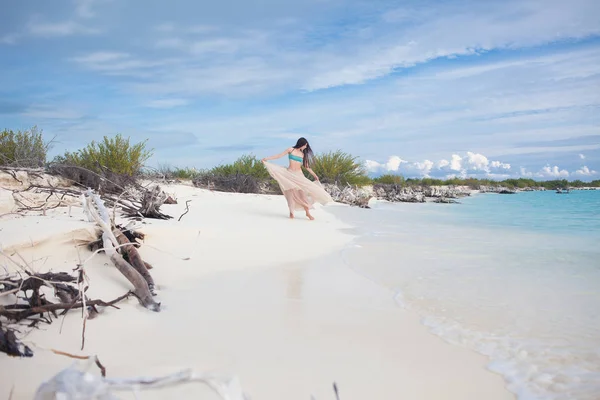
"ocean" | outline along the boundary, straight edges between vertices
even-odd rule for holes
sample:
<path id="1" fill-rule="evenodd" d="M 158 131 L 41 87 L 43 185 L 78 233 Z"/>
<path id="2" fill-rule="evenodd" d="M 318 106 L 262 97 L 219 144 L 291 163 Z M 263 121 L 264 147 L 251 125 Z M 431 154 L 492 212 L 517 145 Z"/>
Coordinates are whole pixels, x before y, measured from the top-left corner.
<path id="1" fill-rule="evenodd" d="M 477 194 L 460 200 L 461 204 L 413 204 L 377 202 L 371 210 L 337 209 L 335 213 L 356 227 L 360 237 L 341 253 L 346 265 L 359 274 L 393 291 L 399 306 L 416 311 L 430 331 L 450 343 L 473 349 L 489 358 L 488 368 L 504 377 L 508 388 L 521 400 L 559 399 L 600 400 L 600 191 L 573 191 L 566 195 L 547 192 L 523 192 L 511 195 Z"/>

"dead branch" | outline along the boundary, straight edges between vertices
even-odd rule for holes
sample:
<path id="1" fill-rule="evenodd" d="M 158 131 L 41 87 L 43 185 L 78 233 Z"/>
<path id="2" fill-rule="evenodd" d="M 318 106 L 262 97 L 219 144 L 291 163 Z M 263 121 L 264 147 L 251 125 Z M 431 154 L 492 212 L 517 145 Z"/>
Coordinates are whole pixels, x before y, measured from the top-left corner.
<path id="1" fill-rule="evenodd" d="M 244 394 L 237 378 L 224 379 L 211 374 L 196 374 L 188 369 L 168 375 L 155 377 L 145 377 L 121 379 L 98 377 L 88 372 L 90 361 L 97 361 L 97 357 L 89 357 L 87 365 L 82 368 L 74 365 L 62 370 L 52 378 L 40 385 L 35 396 L 36 400 L 51 398 L 89 398 L 92 393 L 107 398 L 115 398 L 113 391 L 127 391 L 143 389 L 153 389 L 193 382 L 204 384 L 214 391 L 222 400 L 249 400 Z"/>
<path id="2" fill-rule="evenodd" d="M 136 271 L 140 273 L 147 283 L 150 292 L 154 295 L 155 284 L 145 264 L 136 248 L 135 248 L 133 244 L 128 246 L 123 247 L 122 249 L 127 256 L 127 260 L 133 267 Z M 125 245 L 132 242 L 117 228 L 113 229 L 113 233 L 117 239 L 120 245 Z"/>
<path id="3" fill-rule="evenodd" d="M 179 217 L 178 222 L 182 219 L 181 218 L 189 212 L 189 202 L 191 202 L 191 200 L 187 200 L 185 204 L 186 204 L 186 209 L 184 213 Z"/>
<path id="4" fill-rule="evenodd" d="M 0 352 L 3 352 L 11 356 L 25 357 L 29 357 L 33 356 L 32 350 L 27 346 L 22 343 L 17 339 L 15 334 L 13 330 L 9 328 L 4 328 L 0 321 Z M 2 310 L 2 306 L 0 306 L 0 311 Z"/>
<path id="5" fill-rule="evenodd" d="M 55 354 L 65 356 L 70 358 L 84 360 L 88 360 L 93 359 L 100 370 L 101 372 L 102 377 L 106 377 L 106 369 L 102 364 L 96 355 L 90 356 L 81 356 L 53 349 L 49 349 Z"/>
<path id="6" fill-rule="evenodd" d="M 142 201 L 142 205 L 139 211 L 143 216 L 148 217 L 162 219 L 168 219 L 172 218 L 171 216 L 164 214 L 159 211 L 159 208 L 164 204 L 168 197 L 165 193 L 161 191 L 160 187 L 157 185 L 150 190 L 146 190 L 143 196 Z"/>
<path id="7" fill-rule="evenodd" d="M 107 302 L 99 299 L 86 301 L 88 302 L 79 301 L 72 303 L 53 303 L 47 302 L 43 305 L 32 307 L 26 304 L 21 304 L 7 305 L 0 308 L 0 315 L 12 320 L 19 321 L 34 315 L 37 314 L 50 313 L 48 312 L 54 313 L 57 311 L 68 311 L 72 309 L 78 309 L 86 306 L 98 306 L 119 308 L 115 304 L 129 297 L 133 293 L 129 292 L 111 301 Z"/>
<path id="8" fill-rule="evenodd" d="M 147 283 L 139 272 L 136 271 L 128 262 L 124 260 L 122 256 L 115 252 L 109 257 L 116 267 L 131 283 L 135 287 L 134 293 L 144 307 L 156 312 L 160 311 L 160 303 L 155 302 L 149 289 Z"/>

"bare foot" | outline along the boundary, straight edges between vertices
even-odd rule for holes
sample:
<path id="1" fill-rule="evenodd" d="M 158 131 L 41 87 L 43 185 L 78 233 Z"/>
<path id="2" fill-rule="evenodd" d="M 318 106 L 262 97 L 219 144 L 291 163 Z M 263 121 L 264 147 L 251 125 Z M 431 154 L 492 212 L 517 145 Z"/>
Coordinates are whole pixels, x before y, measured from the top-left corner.
<path id="1" fill-rule="evenodd" d="M 307 211 L 306 214 L 306 215 L 310 220 L 314 220 L 315 218 L 310 214 L 311 213 Z"/>
<path id="2" fill-rule="evenodd" d="M 290 212 L 289 217 L 290 219 L 294 219 L 294 214 Z"/>

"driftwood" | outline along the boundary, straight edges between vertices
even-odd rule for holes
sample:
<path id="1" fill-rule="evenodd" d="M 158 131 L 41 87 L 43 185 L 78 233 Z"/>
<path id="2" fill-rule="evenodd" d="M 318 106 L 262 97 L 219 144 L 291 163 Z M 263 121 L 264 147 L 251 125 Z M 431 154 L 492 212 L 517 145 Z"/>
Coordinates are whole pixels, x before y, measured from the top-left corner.
<path id="1" fill-rule="evenodd" d="M 138 183 L 136 176 L 132 176 L 114 173 L 107 169 L 100 166 L 101 174 L 78 166 L 52 163 L 46 172 L 42 169 L 10 168 L 0 168 L 4 172 L 11 175 L 20 185 L 29 185 L 22 189 L 10 189 L 15 193 L 31 192 L 48 194 L 47 198 L 43 201 L 32 202 L 23 196 L 19 198 L 13 196 L 19 207 L 15 212 L 20 213 L 26 211 L 40 211 L 44 213 L 48 210 L 76 202 L 84 190 L 91 187 L 97 191 L 109 207 L 119 207 L 127 218 L 148 218 L 169 219 L 173 217 L 159 211 L 162 204 L 177 204 L 176 200 L 162 191 L 158 185 L 154 185 L 149 188 L 145 187 Z M 18 179 L 17 172 L 25 172 L 31 177 L 42 179 L 45 172 L 62 177 L 75 186 L 69 188 L 56 187 L 49 183 L 45 184 L 30 184 L 25 180 Z"/>
<path id="2" fill-rule="evenodd" d="M 210 374 L 196 374 L 187 369 L 169 375 L 154 377 L 141 377 L 125 379 L 100 377 L 89 372 L 90 363 L 95 363 L 105 373 L 105 368 L 100 364 L 96 356 L 84 357 L 73 356 L 67 353 L 59 352 L 59 354 L 75 358 L 83 358 L 87 359 L 86 365 L 81 366 L 73 365 L 61 371 L 49 380 L 41 385 L 36 392 L 34 400 L 42 400 L 60 398 L 91 398 L 116 399 L 115 392 L 121 391 L 136 392 L 140 390 L 149 390 L 189 383 L 200 383 L 206 385 L 218 395 L 222 400 L 249 400 L 242 390 L 237 377 L 227 379 Z"/>
<path id="3" fill-rule="evenodd" d="M 165 214 L 164 214 L 159 211 L 160 207 L 165 203 L 165 201 L 170 197 L 162 191 L 158 185 L 155 185 L 149 190 L 144 191 L 141 201 L 141 206 L 137 212 L 145 217 L 160 219 L 169 219 L 173 217 Z"/>
<path id="4" fill-rule="evenodd" d="M 91 300 L 82 298 L 81 293 L 73 284 L 80 284 L 80 277 L 63 272 L 55 273 L 51 272 L 35 274 L 28 273 L 28 277 L 24 278 L 18 277 L 5 277 L 0 280 L 0 296 L 15 295 L 22 291 L 23 297 L 18 297 L 21 301 L 14 304 L 0 306 L 0 316 L 12 321 L 20 321 L 39 314 L 40 319 L 47 322 L 51 321 L 50 314 L 55 316 L 57 311 L 64 311 L 63 314 L 70 310 L 84 307 L 111 306 L 128 297 L 131 293 L 126 294 L 114 300 L 107 302 L 100 300 Z M 44 294 L 39 291 L 44 286 L 53 288 L 55 296 L 60 299 L 61 303 L 54 303 L 46 299 Z M 43 319 L 45 313 L 50 315 Z M 27 294 L 31 291 L 31 295 Z"/>
<path id="5" fill-rule="evenodd" d="M 154 295 L 155 284 L 153 279 L 148 271 L 147 267 L 136 248 L 132 245 L 126 245 L 127 244 L 131 244 L 130 240 L 118 229 L 114 228 L 113 233 L 117 240 L 120 245 L 125 245 L 127 246 L 122 247 L 123 252 L 127 255 L 127 260 L 131 265 L 145 280 L 148 286 L 150 292 Z"/>
<path id="6" fill-rule="evenodd" d="M 52 323 L 53 317 L 58 319 L 58 312 L 64 315 L 71 310 L 83 308 L 85 313 L 84 322 L 84 328 L 82 332 L 82 349 L 85 342 L 85 322 L 90 311 L 94 315 L 98 314 L 97 306 L 119 308 L 114 305 L 132 294 L 128 293 L 114 300 L 106 302 L 100 299 L 90 300 L 85 295 L 86 288 L 82 288 L 83 279 L 81 271 L 77 277 L 64 272 L 55 273 L 51 272 L 40 274 L 34 274 L 23 268 L 28 277 L 24 278 L 17 276 L 6 276 L 0 279 L 0 296 L 14 296 L 16 300 L 15 304 L 0 305 L 0 318 L 14 324 L 28 321 L 28 327 L 35 327 L 39 322 Z M 9 326 L 3 329 L 0 323 L 0 351 L 5 352 L 10 355 L 32 357 L 33 352 L 17 340 L 14 329 Z M 54 289 L 54 295 L 61 300 L 58 304 L 47 299 L 40 289 L 45 286 Z M 79 289 L 73 285 L 80 285 Z"/>
<path id="7" fill-rule="evenodd" d="M 99 196 L 89 189 L 85 194 L 85 201 L 84 206 L 89 218 L 97 223 L 103 231 L 102 238 L 103 238 L 104 250 L 118 270 L 128 279 L 135 288 L 133 292 L 144 307 L 156 312 L 160 311 L 160 303 L 155 302 L 146 279 L 127 261 L 116 250 L 121 247 L 130 248 L 134 248 L 132 244 L 121 245 L 117 239 L 112 228 L 112 223 L 107 210 Z"/>
<path id="8" fill-rule="evenodd" d="M 32 357 L 33 353 L 31 349 L 27 346 L 21 343 L 17 338 L 14 332 L 11 328 L 4 328 L 0 320 L 0 352 L 4 352 L 10 356 L 25 357 Z M 2 306 L 0 306 L 0 310 L 2 310 Z"/>
<path id="9" fill-rule="evenodd" d="M 115 304 L 129 297 L 132 294 L 129 292 L 111 301 L 107 302 L 98 299 L 94 300 L 88 300 L 84 303 L 83 301 L 79 301 L 68 303 L 52 303 L 48 301 L 44 305 L 32 307 L 30 305 L 18 304 L 4 306 L 0 311 L 0 315 L 18 321 L 25 319 L 36 314 L 51 313 L 56 315 L 56 311 L 68 311 L 72 309 L 78 309 L 84 307 L 95 307 L 93 306 L 113 307 L 118 309 Z"/>

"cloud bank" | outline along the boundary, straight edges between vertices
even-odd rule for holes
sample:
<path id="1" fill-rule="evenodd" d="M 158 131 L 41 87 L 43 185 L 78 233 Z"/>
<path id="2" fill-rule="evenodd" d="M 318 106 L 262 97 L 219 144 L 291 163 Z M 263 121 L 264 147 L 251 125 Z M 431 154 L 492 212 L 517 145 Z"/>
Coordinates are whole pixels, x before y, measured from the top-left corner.
<path id="1" fill-rule="evenodd" d="M 414 177 L 421 178 L 425 177 L 446 178 L 460 177 L 465 178 L 469 177 L 499 179 L 525 177 L 541 179 L 593 178 L 599 173 L 585 166 L 571 172 L 557 166 L 546 165 L 535 171 L 531 171 L 523 167 L 513 168 L 511 164 L 496 160 L 490 161 L 485 155 L 466 151 L 465 155 L 452 154 L 450 160 L 444 159 L 434 162 L 429 160 L 419 161 L 406 161 L 397 156 L 390 156 L 387 162 L 379 162 L 367 159 L 364 163 L 365 168 L 373 177 L 385 174 L 401 174 L 407 177 Z"/>

